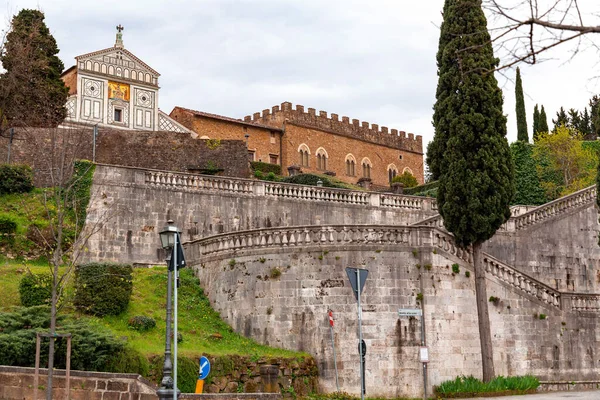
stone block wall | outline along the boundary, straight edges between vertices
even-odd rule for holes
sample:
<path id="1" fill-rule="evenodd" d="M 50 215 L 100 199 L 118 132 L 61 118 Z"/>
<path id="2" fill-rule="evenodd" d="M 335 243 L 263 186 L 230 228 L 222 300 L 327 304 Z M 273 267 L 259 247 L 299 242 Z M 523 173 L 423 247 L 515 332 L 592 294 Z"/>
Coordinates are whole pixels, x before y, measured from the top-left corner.
<path id="1" fill-rule="evenodd" d="M 212 166 L 223 169 L 222 175 L 247 178 L 249 174 L 249 166 L 246 145 L 243 140 L 225 140 L 208 142 L 207 140 L 193 139 L 189 134 L 172 132 L 136 131 L 114 130 L 100 128 L 96 143 L 96 162 L 110 164 L 143 168 L 162 169 L 181 172 L 196 171 Z M 48 175 L 51 154 L 55 154 L 55 164 L 62 155 L 59 151 L 52 152 L 51 147 L 56 143 L 69 143 L 58 147 L 67 151 L 67 162 L 77 159 L 93 160 L 93 126 L 74 129 L 48 129 L 16 130 L 10 149 L 12 163 L 32 165 L 36 175 L 36 185 L 48 185 L 52 183 Z M 0 137 L 0 161 L 7 162 L 10 138 Z"/>
<path id="2" fill-rule="evenodd" d="M 90 240 L 84 259 L 154 264 L 164 262 L 164 256 L 160 247 L 158 233 L 169 218 L 183 231 L 183 241 L 227 232 L 280 226 L 360 223 L 369 224 L 382 224 L 390 221 L 399 224 L 413 223 L 435 213 L 435 201 L 420 197 L 310 187 L 251 180 L 211 177 L 99 165 L 95 172 L 91 203 L 88 214 L 88 228 L 101 224 L 102 228 Z"/>
<path id="3" fill-rule="evenodd" d="M 485 251 L 559 291 L 582 293 L 600 293 L 600 247 L 598 243 L 599 232 L 598 215 L 594 201 L 579 205 L 575 205 L 554 216 L 515 230 L 499 232 L 485 244 Z"/>
<path id="4" fill-rule="evenodd" d="M 132 374 L 122 374 L 76 371 L 71 371 L 70 384 L 70 399 L 77 400 L 81 399 L 100 400 L 153 400 L 157 399 L 154 385 L 138 375 Z M 0 366 L 0 399 L 9 400 L 34 399 L 34 368 Z M 53 398 L 66 398 L 66 382 L 64 370 L 56 370 L 53 381 Z M 46 399 L 45 389 L 47 382 L 47 369 L 40 369 L 37 399 Z"/>
<path id="5" fill-rule="evenodd" d="M 366 363 L 367 396 L 396 396 L 418 397 L 422 395 L 422 367 L 418 359 L 421 324 L 419 319 L 398 316 L 398 308 L 420 308 L 424 311 L 426 340 L 429 349 L 428 380 L 430 387 L 460 375 L 481 376 L 481 362 L 473 272 L 468 255 L 452 245 L 449 238 L 430 228 L 376 227 L 366 228 L 349 227 L 316 227 L 308 231 L 290 229 L 280 234 L 266 234 L 263 242 L 257 242 L 249 233 L 235 239 L 236 234 L 191 243 L 185 248 L 198 277 L 213 305 L 235 330 L 265 344 L 309 352 L 317 360 L 322 388 L 327 391 L 335 391 L 334 367 L 327 310 L 333 310 L 335 322 L 334 332 L 341 390 L 357 394 L 360 388 L 357 343 L 357 306 L 346 275 L 345 267 L 367 268 L 369 272 L 363 295 L 363 337 L 367 344 Z M 509 281 L 507 273 L 497 274 L 491 273 L 487 276 L 488 296 L 498 297 L 497 303 L 489 303 L 496 373 L 504 375 L 534 374 L 544 380 L 598 380 L 599 361 L 596 352 L 600 342 L 597 311 L 577 311 L 569 306 L 567 299 L 555 301 L 543 285 L 530 281 L 523 285 Z M 454 274 L 452 264 L 457 264 L 460 271 Z"/>

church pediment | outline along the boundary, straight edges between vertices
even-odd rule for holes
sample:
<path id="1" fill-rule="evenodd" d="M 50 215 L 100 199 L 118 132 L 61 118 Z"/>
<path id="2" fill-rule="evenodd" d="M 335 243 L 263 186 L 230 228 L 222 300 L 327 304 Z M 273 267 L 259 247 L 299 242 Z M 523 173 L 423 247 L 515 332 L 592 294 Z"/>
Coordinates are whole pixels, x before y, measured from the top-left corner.
<path id="1" fill-rule="evenodd" d="M 82 72 L 88 71 L 92 73 L 98 73 L 118 78 L 141 82 L 152 85 L 157 86 L 160 74 L 142 61 L 129 51 L 123 48 L 113 47 L 85 54 L 76 57 L 78 69 Z"/>

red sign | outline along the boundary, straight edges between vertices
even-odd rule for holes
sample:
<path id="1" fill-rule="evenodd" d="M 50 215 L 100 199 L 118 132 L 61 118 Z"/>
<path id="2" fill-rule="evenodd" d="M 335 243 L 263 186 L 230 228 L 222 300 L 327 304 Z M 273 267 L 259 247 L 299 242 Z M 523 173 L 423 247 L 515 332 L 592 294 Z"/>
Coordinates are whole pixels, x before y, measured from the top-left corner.
<path id="1" fill-rule="evenodd" d="M 331 310 L 328 312 L 329 318 L 329 322 L 331 327 L 335 326 L 334 325 L 333 314 Z"/>

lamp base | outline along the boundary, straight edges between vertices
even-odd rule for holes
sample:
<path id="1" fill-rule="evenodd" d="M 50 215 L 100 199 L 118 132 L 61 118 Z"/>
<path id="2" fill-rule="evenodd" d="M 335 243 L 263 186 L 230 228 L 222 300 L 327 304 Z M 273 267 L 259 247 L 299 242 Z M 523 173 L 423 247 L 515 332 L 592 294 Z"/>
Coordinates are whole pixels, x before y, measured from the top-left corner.
<path id="1" fill-rule="evenodd" d="M 157 397 L 158 395 L 159 400 L 172 400 L 173 398 L 173 389 L 171 388 L 165 388 L 161 387 L 156 391 Z M 178 399 L 181 393 L 178 389 L 177 391 L 177 397 Z"/>

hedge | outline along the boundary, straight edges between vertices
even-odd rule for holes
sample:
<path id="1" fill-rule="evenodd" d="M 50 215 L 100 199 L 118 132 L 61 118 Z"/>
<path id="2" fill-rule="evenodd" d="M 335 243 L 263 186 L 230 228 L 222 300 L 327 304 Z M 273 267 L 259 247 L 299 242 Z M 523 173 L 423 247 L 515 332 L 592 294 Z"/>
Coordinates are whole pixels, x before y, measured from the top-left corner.
<path id="1" fill-rule="evenodd" d="M 18 225 L 17 224 L 11 217 L 4 216 L 0 216 L 0 236 L 5 235 L 13 235 L 16 233 Z"/>
<path id="2" fill-rule="evenodd" d="M 44 305 L 48 305 L 51 301 L 52 287 L 52 281 L 53 279 L 52 274 L 48 273 L 40 274 L 33 274 L 29 272 L 20 280 L 19 287 L 20 302 L 23 306 L 27 307 Z"/>
<path id="3" fill-rule="evenodd" d="M 272 164 L 259 161 L 251 161 L 250 164 L 253 171 L 259 171 L 263 173 L 267 173 L 267 174 L 271 172 L 276 175 L 281 175 L 281 166 L 277 164 Z"/>
<path id="4" fill-rule="evenodd" d="M 422 195 L 425 193 L 430 193 L 435 189 L 436 193 L 438 187 L 439 181 L 434 181 L 421 185 L 416 186 L 409 188 L 404 188 L 403 193 L 409 195 Z"/>
<path id="5" fill-rule="evenodd" d="M 133 286 L 132 277 L 133 269 L 131 265 L 104 263 L 90 263 L 77 266 L 75 270 L 75 292 L 74 305 L 80 310 L 89 314 L 98 316 L 113 315 L 117 315 L 125 311 L 129 303 Z"/>
<path id="6" fill-rule="evenodd" d="M 326 177 L 312 174 L 301 174 L 293 176 L 286 177 L 281 180 L 282 182 L 289 183 L 306 185 L 317 186 L 319 179 L 322 183 L 322 187 L 341 188 L 347 189 L 348 186 L 341 183 L 335 182 L 331 180 Z"/>
<path id="7" fill-rule="evenodd" d="M 0 164 L 0 195 L 14 193 L 24 193 L 29 192 L 34 189 L 33 178 L 33 174 L 32 170 L 29 166 L 24 165 Z"/>

